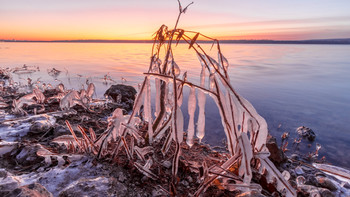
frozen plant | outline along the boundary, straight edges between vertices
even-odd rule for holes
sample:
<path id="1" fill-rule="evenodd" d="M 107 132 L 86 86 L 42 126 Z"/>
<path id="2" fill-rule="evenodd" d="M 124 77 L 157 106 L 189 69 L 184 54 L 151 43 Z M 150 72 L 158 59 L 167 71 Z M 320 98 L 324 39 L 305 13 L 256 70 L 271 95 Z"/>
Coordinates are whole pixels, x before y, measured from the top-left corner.
<path id="1" fill-rule="evenodd" d="M 153 161 L 151 157 L 145 157 L 157 148 L 162 146 L 161 151 L 165 158 L 172 158 L 171 183 L 169 187 L 174 189 L 178 182 L 178 174 L 180 157 L 182 153 L 184 134 L 184 120 L 183 113 L 180 107 L 183 102 L 183 87 L 191 88 L 188 103 L 189 125 L 187 129 L 187 137 L 186 141 L 189 146 L 193 146 L 196 136 L 200 141 L 205 135 L 205 105 L 207 97 L 211 97 L 215 102 L 220 114 L 222 123 L 227 140 L 229 157 L 221 166 L 206 166 L 206 162 L 201 166 L 195 165 L 191 168 L 202 169 L 201 177 L 201 183 L 194 195 L 199 197 L 216 180 L 221 177 L 230 177 L 228 173 L 230 168 L 235 165 L 238 171 L 238 177 L 231 176 L 235 180 L 235 184 L 225 184 L 227 189 L 235 188 L 247 191 L 254 190 L 261 190 L 261 187 L 251 183 L 252 177 L 252 168 L 264 175 L 269 183 L 275 183 L 278 190 L 286 196 L 296 196 L 296 192 L 285 178 L 268 158 L 270 154 L 266 146 L 266 140 L 268 133 L 267 124 L 264 118 L 259 115 L 251 103 L 237 93 L 231 84 L 228 72 L 229 66 L 228 61 L 221 52 L 219 41 L 197 32 L 187 31 L 177 27 L 180 18 L 192 3 L 183 9 L 179 0 L 179 13 L 174 29 L 169 29 L 166 25 L 162 25 L 154 35 L 150 65 L 144 79 L 134 103 L 133 110 L 129 116 L 125 116 L 119 111 L 112 116 L 111 123 L 105 132 L 93 143 L 98 149 L 97 157 L 117 157 L 125 153 L 131 164 L 146 176 L 154 179 L 158 179 L 153 167 L 156 163 L 162 163 L 162 161 Z M 171 49 L 181 41 L 188 44 L 189 49 L 195 51 L 201 65 L 200 84 L 195 84 L 188 80 L 186 71 L 181 77 L 181 68 L 176 62 L 174 51 Z M 217 58 L 210 57 L 197 41 L 202 38 L 212 41 L 216 49 Z M 155 83 L 155 112 L 152 114 L 151 85 Z M 194 124 L 194 113 L 198 104 L 199 111 L 196 131 Z M 143 118 L 143 124 L 135 123 L 135 118 Z M 140 144 L 136 146 L 133 140 L 137 140 Z M 143 104 L 143 113 L 140 112 Z"/>

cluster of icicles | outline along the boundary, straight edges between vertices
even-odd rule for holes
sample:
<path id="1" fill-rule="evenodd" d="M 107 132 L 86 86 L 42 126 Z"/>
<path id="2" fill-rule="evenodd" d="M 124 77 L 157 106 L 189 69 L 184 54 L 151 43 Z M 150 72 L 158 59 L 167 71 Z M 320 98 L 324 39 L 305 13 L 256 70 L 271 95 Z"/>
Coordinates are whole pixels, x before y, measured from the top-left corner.
<path id="1" fill-rule="evenodd" d="M 71 126 L 67 123 L 79 146 L 85 152 L 93 153 L 99 158 L 108 156 L 114 158 L 124 150 L 128 158 L 136 168 L 145 175 L 153 179 L 160 178 L 152 171 L 155 161 L 148 155 L 155 151 L 155 144 L 162 144 L 161 152 L 166 155 L 172 143 L 175 143 L 175 151 L 172 164 L 172 174 L 176 178 L 181 150 L 180 144 L 184 141 L 184 120 L 183 113 L 180 108 L 183 102 L 183 87 L 187 85 L 190 89 L 188 100 L 188 109 L 189 119 L 186 142 L 189 147 L 193 146 L 196 137 L 201 140 L 205 134 L 205 112 L 206 94 L 214 99 L 220 112 L 222 124 L 227 138 L 228 148 L 231 158 L 220 166 L 211 166 L 207 176 L 203 180 L 195 195 L 199 195 L 205 191 L 215 179 L 226 173 L 233 164 L 238 163 L 241 182 L 235 182 L 238 184 L 227 183 L 227 187 L 235 187 L 244 190 L 261 189 L 260 185 L 251 183 L 252 175 L 251 162 L 253 158 L 260 161 L 255 167 L 260 173 L 265 174 L 269 183 L 275 183 L 277 189 L 287 196 L 296 196 L 295 191 L 288 182 L 288 176 L 283 176 L 268 158 L 270 154 L 265 145 L 268 132 L 266 122 L 248 101 L 236 93 L 232 87 L 227 73 L 228 61 L 219 53 L 218 61 L 206 55 L 197 53 L 202 66 L 199 86 L 188 81 L 186 71 L 180 79 L 180 69 L 170 54 L 167 64 L 172 66 L 161 75 L 161 60 L 155 56 L 152 57 L 149 73 L 145 73 L 145 78 L 135 101 L 133 110 L 130 115 L 123 115 L 122 109 L 116 109 L 108 120 L 108 129 L 96 139 L 95 134 L 90 130 L 92 138 L 89 138 L 84 129 L 79 128 L 84 139 L 77 139 Z M 151 97 L 151 81 L 154 77 L 155 92 L 155 109 L 152 115 Z M 199 109 L 197 123 L 194 122 L 197 105 Z M 146 135 L 139 128 L 146 126 Z M 165 113 L 161 112 L 161 105 L 165 105 Z M 113 151 L 107 147 L 112 144 Z M 156 118 L 160 119 L 159 123 Z M 162 96 L 162 88 L 164 93 Z"/>
<path id="2" fill-rule="evenodd" d="M 199 196 L 211 185 L 214 180 L 227 175 L 228 169 L 235 164 L 239 167 L 239 173 L 240 181 L 235 180 L 235 184 L 226 182 L 226 188 L 239 188 L 243 190 L 261 189 L 260 185 L 251 183 L 252 177 L 252 168 L 265 175 L 269 183 L 274 183 L 279 191 L 286 196 L 295 196 L 296 192 L 288 182 L 288 176 L 283 176 L 268 158 L 270 154 L 265 144 L 268 133 L 266 121 L 259 115 L 251 104 L 234 90 L 231 84 L 227 70 L 229 65 L 227 60 L 222 54 L 218 43 L 218 56 L 217 60 L 206 54 L 192 39 L 190 47 L 194 49 L 201 64 L 200 84 L 195 84 L 189 81 L 185 71 L 180 78 L 181 72 L 173 57 L 170 46 L 164 45 L 164 35 L 157 45 L 157 52 L 152 56 L 150 66 L 134 103 L 133 109 L 130 115 L 123 115 L 122 109 L 116 109 L 108 120 L 108 127 L 98 138 L 90 128 L 90 138 L 87 134 L 87 131 L 78 125 L 78 128 L 82 135 L 82 139 L 77 137 L 68 121 L 66 123 L 72 133 L 73 140 L 69 142 L 69 147 L 74 148 L 78 145 L 79 152 L 90 152 L 99 158 L 112 157 L 112 159 L 125 152 L 128 158 L 135 167 L 146 176 L 155 179 L 159 179 L 158 175 L 152 172 L 156 163 L 160 163 L 163 161 L 154 161 L 151 153 L 156 151 L 155 147 L 161 147 L 162 155 L 172 155 L 172 177 L 176 180 L 179 164 L 179 158 L 182 153 L 180 144 L 183 142 L 185 130 L 187 134 L 186 141 L 189 147 L 193 146 L 195 137 L 202 140 L 205 135 L 205 109 L 207 94 L 214 100 L 220 113 L 222 123 L 227 139 L 227 144 L 230 158 L 220 166 L 203 166 L 207 172 L 206 177 L 202 178 L 202 182 L 194 195 Z M 86 94 L 75 92 L 65 93 L 60 104 L 62 109 L 70 107 L 75 104 L 85 105 L 83 98 L 89 99 L 92 95 L 88 87 Z M 189 86 L 188 109 L 189 119 L 188 128 L 184 130 L 184 117 L 181 108 L 183 101 L 183 90 L 185 86 Z M 168 50 L 163 61 L 159 60 L 159 51 L 163 46 Z M 152 110 L 152 101 L 151 84 L 154 84 L 155 94 L 154 98 L 155 110 Z M 165 36 L 169 34 L 162 25 L 159 35 L 165 32 Z M 197 106 L 199 111 L 197 120 L 195 124 L 195 113 Z M 176 30 L 180 35 L 184 37 L 183 30 Z M 168 152 L 169 148 L 175 146 L 175 151 Z M 256 161 L 252 166 L 252 158 Z M 147 132 L 143 132 L 146 128 Z"/>

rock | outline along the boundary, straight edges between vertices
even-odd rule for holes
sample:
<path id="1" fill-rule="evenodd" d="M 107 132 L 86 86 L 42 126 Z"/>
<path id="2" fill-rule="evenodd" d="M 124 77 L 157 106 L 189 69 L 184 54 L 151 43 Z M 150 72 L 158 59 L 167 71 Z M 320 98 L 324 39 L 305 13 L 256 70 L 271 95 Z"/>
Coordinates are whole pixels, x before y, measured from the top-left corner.
<path id="1" fill-rule="evenodd" d="M 160 189 L 153 189 L 152 192 L 152 197 L 169 196 L 168 195 L 164 190 Z"/>
<path id="2" fill-rule="evenodd" d="M 238 197 L 266 197 L 259 192 L 255 190 L 251 190 L 253 191 L 245 192 L 237 196 Z"/>
<path id="3" fill-rule="evenodd" d="M 171 167 L 172 163 L 169 161 L 164 161 L 162 165 L 166 168 L 169 169 Z"/>
<path id="4" fill-rule="evenodd" d="M 187 179 L 189 183 L 192 183 L 193 182 L 193 178 L 190 176 L 188 176 Z"/>
<path id="5" fill-rule="evenodd" d="M 318 188 L 314 186 L 301 184 L 302 185 L 299 185 L 297 186 L 298 190 L 304 194 L 306 196 L 313 196 L 310 194 L 313 194 L 317 196 L 318 193 L 318 197 L 320 195 L 318 191 Z"/>
<path id="6" fill-rule="evenodd" d="M 298 126 L 297 130 L 296 130 L 299 135 L 303 137 L 308 139 L 310 141 L 314 141 L 316 137 L 316 135 L 313 130 L 307 127 L 303 126 L 299 127 Z"/>
<path id="7" fill-rule="evenodd" d="M 106 91 L 104 95 L 106 96 L 110 96 L 114 101 L 115 102 L 119 103 L 123 103 L 127 105 L 127 109 L 125 110 L 131 110 L 133 106 L 135 98 L 136 93 L 137 93 L 134 87 L 121 84 L 116 84 L 118 85 L 113 85 L 108 89 Z"/>
<path id="8" fill-rule="evenodd" d="M 14 158 L 16 163 L 22 166 L 30 166 L 41 163 L 45 158 L 37 155 L 36 153 L 38 149 L 39 148 L 35 146 L 23 145 L 18 148 L 19 149 L 14 149 L 10 154 L 15 156 L 15 158 Z"/>
<path id="9" fill-rule="evenodd" d="M 266 145 L 269 150 L 270 154 L 269 158 L 274 164 L 278 165 L 288 160 L 287 159 L 287 158 L 283 152 L 278 146 L 276 140 L 276 138 L 270 135 L 267 137 L 267 141 Z"/>
<path id="10" fill-rule="evenodd" d="M 46 120 L 41 120 L 39 121 L 35 121 L 30 127 L 28 134 L 43 134 L 47 132 L 48 131 L 53 128 L 53 126 L 50 121 Z"/>
<path id="11" fill-rule="evenodd" d="M 301 176 L 299 176 L 296 178 L 296 182 L 298 186 L 300 185 L 304 185 L 306 181 L 305 177 Z"/>
<path id="12" fill-rule="evenodd" d="M 300 160 L 300 156 L 297 154 L 292 154 L 290 157 L 291 159 L 296 160 Z"/>
<path id="13" fill-rule="evenodd" d="M 322 197 L 335 197 L 335 194 L 334 194 L 330 191 L 328 189 L 322 188 L 318 188 L 319 192 L 321 196 Z"/>
<path id="14" fill-rule="evenodd" d="M 6 183 L 0 183 L 0 196 L 5 196 L 10 194 L 14 190 L 18 188 L 18 186 L 19 186 L 17 181 L 13 180 L 9 181 L 4 182 Z"/>
<path id="15" fill-rule="evenodd" d="M 337 186 L 328 178 L 327 177 L 323 177 L 317 176 L 319 177 L 316 177 L 318 184 L 318 186 L 325 188 L 326 188 L 332 191 L 336 191 L 337 190 Z"/>
<path id="16" fill-rule="evenodd" d="M 181 181 L 180 183 L 186 187 L 189 186 L 189 183 L 185 180 Z"/>
<path id="17" fill-rule="evenodd" d="M 111 186 L 116 187 L 112 190 L 116 192 L 116 196 L 125 196 L 126 194 L 127 188 L 121 183 L 117 181 L 113 181 L 113 185 L 108 178 L 104 177 L 98 177 L 96 178 L 81 178 L 78 180 L 72 183 L 60 192 L 59 196 L 111 196 L 111 193 L 108 192 L 111 191 Z"/>
<path id="18" fill-rule="evenodd" d="M 298 185 L 298 190 L 302 192 L 305 196 L 313 196 L 330 197 L 334 197 L 335 195 L 330 191 L 328 189 L 315 187 L 316 186 L 306 185 Z"/>
<path id="19" fill-rule="evenodd" d="M 297 175 L 301 175 L 305 173 L 304 172 L 303 169 L 299 166 L 295 168 L 295 172 Z"/>
<path id="20" fill-rule="evenodd" d="M 0 178 L 4 179 L 8 176 L 6 171 L 4 169 L 0 169 Z"/>
<path id="21" fill-rule="evenodd" d="M 19 191 L 21 192 L 16 196 L 21 197 L 33 196 L 36 197 L 51 197 L 53 196 L 45 187 L 38 183 L 34 183 L 32 184 L 26 185 L 18 188 L 12 192 L 16 193 Z"/>
<path id="22" fill-rule="evenodd" d="M 119 172 L 118 175 L 118 181 L 123 182 L 126 180 L 127 180 L 127 178 L 124 174 L 123 172 Z"/>
<path id="23" fill-rule="evenodd" d="M 318 183 L 316 177 L 315 178 L 314 174 L 308 174 L 307 178 L 306 179 L 305 184 L 310 185 L 318 186 Z"/>

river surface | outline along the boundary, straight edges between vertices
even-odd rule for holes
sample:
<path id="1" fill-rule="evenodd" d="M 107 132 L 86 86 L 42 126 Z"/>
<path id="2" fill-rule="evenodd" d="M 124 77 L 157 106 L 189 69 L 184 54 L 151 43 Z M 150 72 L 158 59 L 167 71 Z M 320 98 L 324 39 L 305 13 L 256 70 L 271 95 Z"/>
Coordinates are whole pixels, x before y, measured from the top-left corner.
<path id="1" fill-rule="evenodd" d="M 223 53 L 230 63 L 229 73 L 233 86 L 237 92 L 249 100 L 261 115 L 266 119 L 271 134 L 281 141 L 280 137 L 283 132 L 290 132 L 289 153 L 298 152 L 304 154 L 315 151 L 316 143 L 320 143 L 322 147 L 319 153 L 319 158 L 325 156 L 327 162 L 344 167 L 350 168 L 350 158 L 347 153 L 350 148 L 350 77 L 350 45 L 293 45 L 245 44 L 223 44 L 221 48 Z M 144 79 L 142 73 L 148 70 L 152 44 L 89 43 L 8 43 L 0 42 L 0 67 L 7 67 L 38 66 L 41 71 L 30 74 L 13 74 L 16 81 L 25 84 L 29 78 L 54 85 L 63 82 L 66 87 L 79 89 L 88 80 L 95 83 L 97 90 L 97 97 L 102 98 L 104 92 L 111 84 L 120 83 L 133 86 L 137 89 L 138 84 Z M 184 45 L 180 44 L 174 51 L 174 56 L 182 72 L 187 71 L 189 80 L 198 84 L 201 67 L 196 55 Z M 218 112 L 213 101 L 208 99 L 206 108 L 206 136 L 204 140 L 213 145 L 220 145 L 225 137 Z M 317 135 L 316 140 L 311 143 L 304 140 L 298 150 L 291 145 L 297 136 L 295 129 L 300 126 L 310 127 Z M 53 68 L 62 71 L 58 76 L 49 76 L 47 70 Z M 210 49 L 210 45 L 203 44 L 204 46 Z M 184 109 L 185 118 L 188 116 Z M 186 108 L 187 102 L 182 107 Z"/>

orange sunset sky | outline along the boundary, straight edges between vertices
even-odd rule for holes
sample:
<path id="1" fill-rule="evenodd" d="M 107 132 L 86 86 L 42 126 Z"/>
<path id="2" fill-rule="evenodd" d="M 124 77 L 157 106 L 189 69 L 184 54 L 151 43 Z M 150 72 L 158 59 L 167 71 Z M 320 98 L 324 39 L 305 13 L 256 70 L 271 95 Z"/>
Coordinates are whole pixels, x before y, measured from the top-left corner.
<path id="1" fill-rule="evenodd" d="M 78 39 L 135 40 L 149 40 L 154 32 L 163 24 L 173 27 L 178 13 L 177 0 L 100 0 L 61 0 L 57 1 L 47 0 L 0 0 L 0 39 L 33 40 L 74 40 Z M 259 39 L 292 40 L 338 38 L 350 38 L 350 1 L 344 0 L 295 0 L 291 1 L 273 0 L 254 0 L 241 1 L 235 0 L 196 0 L 181 19 L 179 27 L 189 30 L 198 31 L 209 36 L 227 40 L 242 39 Z M 186 5 L 192 1 L 183 0 L 181 4 Z"/>

